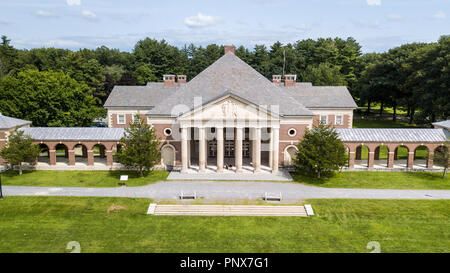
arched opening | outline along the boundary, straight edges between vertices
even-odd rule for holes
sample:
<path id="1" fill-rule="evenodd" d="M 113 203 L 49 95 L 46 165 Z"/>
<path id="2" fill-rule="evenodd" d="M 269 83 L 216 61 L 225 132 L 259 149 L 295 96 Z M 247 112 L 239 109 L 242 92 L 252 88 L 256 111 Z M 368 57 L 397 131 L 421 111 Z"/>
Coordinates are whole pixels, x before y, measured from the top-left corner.
<path id="1" fill-rule="evenodd" d="M 388 167 L 388 163 L 389 151 L 388 147 L 384 145 L 381 145 L 376 148 L 374 152 L 374 167 L 377 168 L 386 168 Z"/>
<path id="2" fill-rule="evenodd" d="M 55 146 L 56 154 L 56 161 L 57 163 L 61 163 L 68 164 L 69 163 L 68 159 L 69 155 L 68 148 L 65 144 L 58 144 Z"/>
<path id="3" fill-rule="evenodd" d="M 75 164 L 81 164 L 88 165 L 88 150 L 86 146 L 82 144 L 78 144 L 74 146 L 75 158 Z"/>
<path id="4" fill-rule="evenodd" d="M 434 164 L 435 168 L 439 168 L 442 169 L 445 163 L 443 160 L 443 155 L 445 155 L 445 153 L 449 153 L 449 151 L 447 147 L 445 146 L 440 146 L 436 148 L 434 154 Z"/>
<path id="5" fill-rule="evenodd" d="M 40 153 L 37 161 L 38 163 L 42 163 L 49 164 L 50 162 L 49 147 L 45 144 L 39 144 L 40 149 Z"/>
<path id="6" fill-rule="evenodd" d="M 399 146 L 395 149 L 394 154 L 394 168 L 407 168 L 408 164 L 407 165 L 409 150 L 406 146 Z"/>
<path id="7" fill-rule="evenodd" d="M 293 166 L 294 165 L 294 161 L 297 155 L 298 149 L 296 146 L 291 145 L 291 146 L 286 147 L 285 151 L 284 152 L 284 166 L 289 167 Z"/>
<path id="8" fill-rule="evenodd" d="M 166 170 L 172 170 L 175 165 L 176 156 L 175 149 L 172 145 L 168 144 L 161 148 L 161 162 L 163 166 L 164 166 Z"/>
<path id="9" fill-rule="evenodd" d="M 427 167 L 427 162 L 429 155 L 429 151 L 427 147 L 422 145 L 418 147 L 417 147 L 414 152 L 414 168 L 421 168 L 426 169 Z"/>
<path id="10" fill-rule="evenodd" d="M 93 148 L 94 160 L 94 164 L 98 164 L 107 165 L 106 154 L 106 147 L 102 144 L 95 144 Z"/>
<path id="11" fill-rule="evenodd" d="M 355 168 L 368 168 L 369 149 L 368 147 L 364 145 L 361 145 L 356 148 L 355 157 Z"/>

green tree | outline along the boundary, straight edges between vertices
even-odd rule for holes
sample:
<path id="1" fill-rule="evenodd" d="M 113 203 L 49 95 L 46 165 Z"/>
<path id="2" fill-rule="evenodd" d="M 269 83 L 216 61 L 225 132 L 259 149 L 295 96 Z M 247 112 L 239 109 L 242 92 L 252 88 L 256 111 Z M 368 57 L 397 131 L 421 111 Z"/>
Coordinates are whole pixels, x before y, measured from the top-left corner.
<path id="1" fill-rule="evenodd" d="M 339 67 L 334 67 L 331 65 L 326 63 L 322 63 L 317 66 L 308 66 L 304 72 L 300 76 L 303 82 L 310 82 L 314 84 L 312 85 L 319 86 L 345 86 L 347 83 L 345 77 L 341 73 Z"/>
<path id="2" fill-rule="evenodd" d="M 324 125 L 320 125 L 311 130 L 307 130 L 303 139 L 298 145 L 298 152 L 294 162 L 297 168 L 301 171 L 316 175 L 319 180 L 323 174 L 333 173 L 331 172 L 336 171 L 347 165 L 348 157 L 346 153 L 346 149 L 342 141 L 339 139 L 338 134 L 334 129 Z"/>
<path id="3" fill-rule="evenodd" d="M 446 174 L 449 167 L 450 159 L 450 143 L 448 140 L 445 145 L 438 148 L 435 153 L 434 156 L 434 164 L 441 166 L 444 168 L 443 175 L 444 180 L 446 178 Z"/>
<path id="4" fill-rule="evenodd" d="M 95 118 L 101 117 L 105 115 L 105 111 L 102 107 L 98 106 L 98 99 L 89 94 L 89 88 L 86 84 L 78 82 L 62 72 L 26 70 L 15 76 L 10 75 L 0 79 L 0 110 L 3 114 L 14 117 L 32 121 L 34 126 L 51 127 L 64 127 L 89 126 Z"/>
<path id="5" fill-rule="evenodd" d="M 7 75 L 12 71 L 17 68 L 17 61 L 18 51 L 14 47 L 10 45 L 10 41 L 5 35 L 1 36 L 0 51 L 0 78 Z"/>
<path id="6" fill-rule="evenodd" d="M 145 85 L 149 82 L 153 82 L 157 81 L 157 79 L 155 75 L 154 75 L 152 71 L 148 66 L 149 65 L 140 65 L 133 74 L 135 78 L 136 78 L 139 85 Z"/>
<path id="7" fill-rule="evenodd" d="M 39 155 L 40 151 L 40 147 L 37 145 L 33 145 L 31 137 L 24 135 L 24 132 L 16 130 L 13 134 L 9 136 L 7 144 L 3 148 L 0 152 L 0 156 L 13 166 L 19 166 L 19 175 L 22 175 L 22 163 L 25 162 L 32 164 L 36 159 Z"/>
<path id="8" fill-rule="evenodd" d="M 154 128 L 144 122 L 140 115 L 136 115 L 133 123 L 130 124 L 130 127 L 125 129 L 125 136 L 120 140 L 124 147 L 116 155 L 118 162 L 129 168 L 137 169 L 142 177 L 144 171 L 151 171 L 154 165 L 160 161 L 161 157 L 159 148 L 160 144 L 160 140 L 156 135 Z"/>

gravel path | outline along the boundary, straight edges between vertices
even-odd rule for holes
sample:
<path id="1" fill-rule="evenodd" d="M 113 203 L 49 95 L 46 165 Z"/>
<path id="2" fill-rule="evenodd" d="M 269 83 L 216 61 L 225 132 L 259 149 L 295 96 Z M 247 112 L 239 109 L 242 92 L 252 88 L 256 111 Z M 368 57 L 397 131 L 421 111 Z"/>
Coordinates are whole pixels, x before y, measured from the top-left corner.
<path id="1" fill-rule="evenodd" d="M 37 187 L 3 186 L 3 195 L 8 196 L 77 196 L 102 197 L 120 197 L 151 198 L 157 201 L 165 200 L 170 201 L 177 200 L 180 192 L 195 192 L 206 201 L 254 200 L 260 200 L 265 192 L 277 194 L 282 193 L 283 198 L 283 202 L 295 202 L 301 199 L 332 198 L 367 199 L 450 199 L 450 190 L 401 190 L 379 189 L 353 189 L 323 188 L 292 183 L 256 182 L 221 182 L 207 181 L 197 182 L 188 181 L 184 182 L 159 182 L 154 184 L 141 187 L 101 188 L 76 188 L 68 187 L 64 188 L 52 187 Z"/>

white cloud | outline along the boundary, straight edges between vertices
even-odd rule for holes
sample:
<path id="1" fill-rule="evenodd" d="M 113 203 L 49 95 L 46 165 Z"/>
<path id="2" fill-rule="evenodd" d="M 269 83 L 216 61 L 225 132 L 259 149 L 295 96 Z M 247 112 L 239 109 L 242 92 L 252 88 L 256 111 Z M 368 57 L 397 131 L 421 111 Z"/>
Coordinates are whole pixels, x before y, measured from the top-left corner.
<path id="1" fill-rule="evenodd" d="M 397 14 L 388 14 L 387 17 L 388 20 L 395 21 L 399 21 L 404 19 L 405 18 L 401 15 Z"/>
<path id="2" fill-rule="evenodd" d="M 72 6 L 77 6 L 81 5 L 81 0 L 67 0 L 66 3 L 67 1 L 67 5 Z"/>
<path id="3" fill-rule="evenodd" d="M 41 17 L 57 17 L 57 15 L 53 13 L 41 10 L 37 10 L 39 11 L 36 11 L 35 15 Z"/>
<path id="4" fill-rule="evenodd" d="M 438 11 L 437 13 L 433 15 L 433 18 L 440 19 L 444 19 L 446 18 L 446 14 L 442 11 Z"/>
<path id="5" fill-rule="evenodd" d="M 198 13 L 198 15 L 194 16 L 188 17 L 184 19 L 184 23 L 189 27 L 205 27 L 213 25 L 217 23 L 220 19 L 221 18 L 213 16 L 202 14 L 203 13 Z"/>
<path id="6" fill-rule="evenodd" d="M 370 6 L 380 6 L 381 4 L 381 0 L 366 0 L 366 3 Z"/>
<path id="7" fill-rule="evenodd" d="M 95 13 L 89 10 L 83 10 L 81 13 L 83 17 L 87 18 L 88 19 L 96 19 L 96 17 L 97 17 Z"/>

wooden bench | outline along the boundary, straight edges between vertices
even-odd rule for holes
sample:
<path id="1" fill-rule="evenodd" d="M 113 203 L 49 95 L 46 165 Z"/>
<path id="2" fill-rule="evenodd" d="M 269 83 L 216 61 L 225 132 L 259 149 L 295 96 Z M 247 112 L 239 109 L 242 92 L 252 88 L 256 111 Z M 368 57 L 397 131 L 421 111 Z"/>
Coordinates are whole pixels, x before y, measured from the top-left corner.
<path id="1" fill-rule="evenodd" d="M 192 193 L 186 193 L 182 191 L 181 190 L 179 197 L 181 200 L 190 199 L 195 199 L 193 200 L 197 199 L 197 195 L 195 191 Z"/>
<path id="2" fill-rule="evenodd" d="M 279 195 L 277 195 L 270 193 L 265 192 L 263 199 L 263 200 L 268 201 L 282 201 L 282 194 L 280 191 Z"/>

